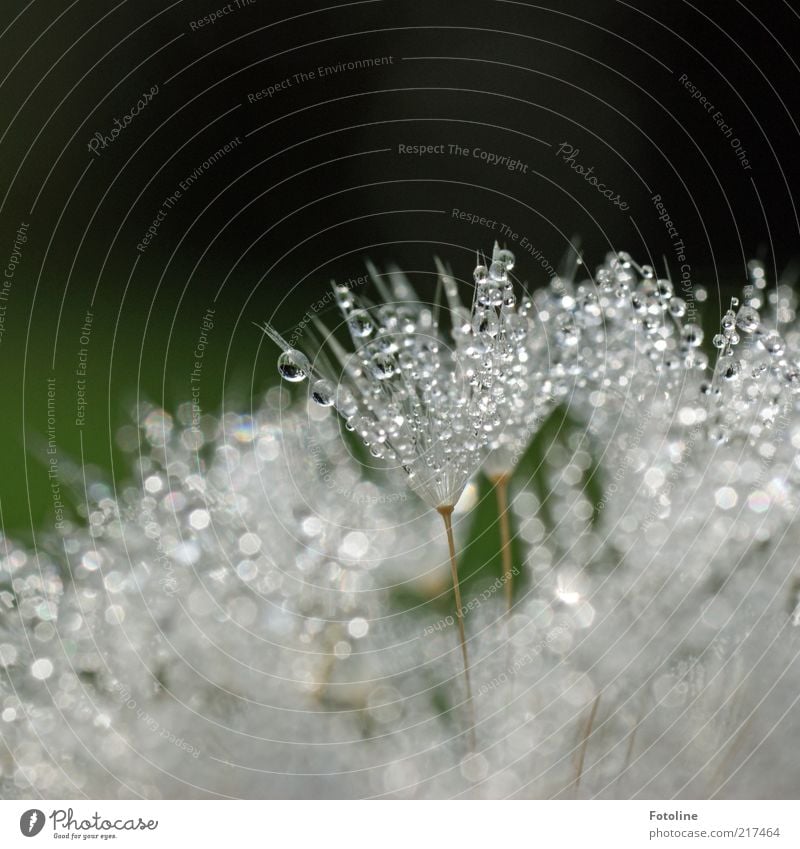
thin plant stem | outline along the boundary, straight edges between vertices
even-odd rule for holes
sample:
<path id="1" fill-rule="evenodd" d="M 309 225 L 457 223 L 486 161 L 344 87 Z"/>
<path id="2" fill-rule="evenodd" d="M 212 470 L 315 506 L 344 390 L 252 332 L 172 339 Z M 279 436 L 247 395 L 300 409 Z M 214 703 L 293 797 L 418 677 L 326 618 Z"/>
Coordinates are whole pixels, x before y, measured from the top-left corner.
<path id="1" fill-rule="evenodd" d="M 508 506 L 508 489 L 511 475 L 505 474 L 500 474 L 492 478 L 495 487 L 500 529 L 504 587 L 508 611 L 512 610 L 513 600 L 513 578 L 512 547 L 510 521 Z"/>
<path id="2" fill-rule="evenodd" d="M 445 506 L 437 509 L 443 519 L 447 535 L 450 557 L 451 573 L 455 597 L 457 617 L 467 696 L 469 707 L 471 728 L 470 733 L 471 747 L 474 751 L 475 740 L 474 719 L 474 707 L 469 666 L 468 654 L 458 573 L 454 538 L 452 524 L 453 506 Z"/>
<path id="3" fill-rule="evenodd" d="M 578 793 L 584 769 L 585 761 L 589 742 L 592 732 L 602 694 L 598 694 L 593 704 L 584 732 L 576 769 L 576 778 L 574 784 L 575 793 Z"/>

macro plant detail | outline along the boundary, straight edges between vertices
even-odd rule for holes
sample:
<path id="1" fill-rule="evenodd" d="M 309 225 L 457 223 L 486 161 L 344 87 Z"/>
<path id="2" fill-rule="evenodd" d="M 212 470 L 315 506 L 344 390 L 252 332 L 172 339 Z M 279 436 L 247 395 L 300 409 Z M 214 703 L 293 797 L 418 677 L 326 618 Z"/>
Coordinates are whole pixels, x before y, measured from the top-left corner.
<path id="1" fill-rule="evenodd" d="M 273 387 L 256 410 L 194 420 L 190 403 L 175 412 L 140 406 L 137 439 L 126 438 L 135 480 L 114 495 L 103 480 L 91 481 L 85 508 L 35 552 L 5 537 L 0 548 L 0 661 L 3 667 L 0 779 L 3 795 L 168 795 L 182 782 L 222 795 L 629 797 L 738 795 L 751 761 L 769 764 L 775 787 L 800 777 L 795 757 L 772 728 L 799 729 L 792 714 L 800 606 L 795 514 L 800 480 L 796 296 L 787 285 L 768 286 L 763 265 L 751 262 L 748 286 L 723 317 L 710 363 L 693 301 L 626 253 L 610 254 L 592 275 L 577 255 L 548 285 L 530 292 L 519 283 L 513 254 L 497 246 L 466 283 L 437 261 L 437 295 L 428 303 L 402 273 L 369 270 L 379 301 L 335 286 L 341 328 L 317 322 L 314 358 L 267 325 L 283 381 L 308 389 L 305 400 Z M 461 590 L 455 542 L 468 549 L 475 478 L 482 473 L 496 485 L 499 517 L 506 516 L 500 575 Z M 367 463 L 339 431 L 332 409 L 368 451 Z M 457 610 L 440 603 L 450 576 Z M 532 445 L 540 451 L 537 465 L 525 464 Z M 441 524 L 443 518 L 449 557 L 442 558 Z M 513 537 L 523 560 L 511 558 Z"/>

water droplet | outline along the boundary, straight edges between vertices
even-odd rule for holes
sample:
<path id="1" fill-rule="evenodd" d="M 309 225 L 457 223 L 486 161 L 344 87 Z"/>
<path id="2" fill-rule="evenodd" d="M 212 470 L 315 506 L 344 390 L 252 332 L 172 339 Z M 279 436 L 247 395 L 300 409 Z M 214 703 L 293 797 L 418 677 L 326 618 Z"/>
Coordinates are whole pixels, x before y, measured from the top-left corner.
<path id="1" fill-rule="evenodd" d="M 372 374 L 379 380 L 387 380 L 394 376 L 397 370 L 397 365 L 394 358 L 380 353 L 373 355 L 371 363 Z"/>
<path id="2" fill-rule="evenodd" d="M 682 335 L 685 343 L 691 347 L 699 347 L 702 343 L 704 336 L 703 329 L 693 322 L 685 325 L 682 331 Z"/>
<path id="3" fill-rule="evenodd" d="M 279 356 L 278 363 L 278 370 L 282 378 L 289 382 L 300 382 L 306 379 L 311 369 L 308 359 L 300 352 L 294 349 L 291 349 L 284 352 Z"/>
<path id="4" fill-rule="evenodd" d="M 739 309 L 736 319 L 736 326 L 745 333 L 753 333 L 758 329 L 760 322 L 760 317 L 758 312 L 752 307 L 744 305 Z"/>
<path id="5" fill-rule="evenodd" d="M 775 356 L 782 356 L 785 351 L 785 344 L 781 336 L 776 331 L 772 331 L 760 338 L 760 342 L 767 352 Z"/>
<path id="6" fill-rule="evenodd" d="M 506 267 L 501 261 L 493 261 L 489 268 L 489 277 L 494 281 L 498 283 L 505 283 L 508 278 Z"/>
<path id="7" fill-rule="evenodd" d="M 509 249 L 502 249 L 496 252 L 495 259 L 496 261 L 502 263 L 507 271 L 512 271 L 515 265 L 515 256 Z"/>
<path id="8" fill-rule="evenodd" d="M 677 318 L 683 317 L 686 312 L 686 302 L 682 299 L 678 297 L 672 297 L 669 302 L 669 310 L 671 315 Z"/>
<path id="9" fill-rule="evenodd" d="M 348 326 L 353 336 L 358 339 L 365 338 L 371 335 L 373 331 L 373 325 L 368 313 L 364 310 L 359 309 L 352 312 L 348 318 Z"/>
<path id="10" fill-rule="evenodd" d="M 344 311 L 350 310 L 354 305 L 354 300 L 351 291 L 345 286 L 336 286 L 334 291 L 337 305 Z"/>
<path id="11" fill-rule="evenodd" d="M 723 376 L 725 380 L 730 381 L 735 380 L 738 376 L 740 372 L 740 366 L 738 362 L 733 362 L 725 368 L 723 372 Z"/>
<path id="12" fill-rule="evenodd" d="M 325 379 L 320 379 L 315 381 L 311 389 L 311 396 L 313 401 L 321 407 L 329 407 L 333 405 L 336 390 L 332 382 Z"/>
<path id="13" fill-rule="evenodd" d="M 358 412 L 358 404 L 352 393 L 348 388 L 340 386 L 336 393 L 336 398 L 335 402 L 337 411 L 348 420 Z"/>

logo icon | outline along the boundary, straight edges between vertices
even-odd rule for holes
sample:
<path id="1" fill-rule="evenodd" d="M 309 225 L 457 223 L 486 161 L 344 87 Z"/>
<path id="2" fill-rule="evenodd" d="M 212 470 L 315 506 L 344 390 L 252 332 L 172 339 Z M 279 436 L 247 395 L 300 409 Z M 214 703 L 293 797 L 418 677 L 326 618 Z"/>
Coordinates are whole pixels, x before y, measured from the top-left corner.
<path id="1" fill-rule="evenodd" d="M 45 815 L 40 809 L 31 809 L 24 812 L 20 819 L 20 828 L 21 832 L 24 836 L 31 837 L 38 835 L 44 826 L 45 822 Z"/>

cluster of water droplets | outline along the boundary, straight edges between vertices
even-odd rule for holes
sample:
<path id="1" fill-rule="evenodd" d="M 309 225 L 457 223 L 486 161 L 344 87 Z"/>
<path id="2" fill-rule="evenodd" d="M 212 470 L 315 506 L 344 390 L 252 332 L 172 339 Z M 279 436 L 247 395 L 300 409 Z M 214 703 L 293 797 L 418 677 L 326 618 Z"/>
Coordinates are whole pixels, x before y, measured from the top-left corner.
<path id="1" fill-rule="evenodd" d="M 760 440 L 767 429 L 772 428 L 780 418 L 788 415 L 800 391 L 800 366 L 778 328 L 778 315 L 772 308 L 766 290 L 766 280 L 763 265 L 754 261 L 749 264 L 750 280 L 742 298 L 733 298 L 729 308 L 722 317 L 720 331 L 712 340 L 718 354 L 712 376 L 702 384 L 701 391 L 708 401 L 709 434 L 715 441 L 748 440 L 754 444 Z"/>
<path id="2" fill-rule="evenodd" d="M 546 332 L 528 336 L 534 348 L 531 356 L 548 361 L 545 391 L 551 401 L 566 403 L 585 416 L 604 416 L 604 406 L 617 411 L 621 405 L 645 401 L 657 394 L 663 397 L 671 395 L 684 379 L 687 370 L 703 370 L 708 360 L 702 349 L 703 333 L 698 324 L 687 319 L 692 317 L 686 301 L 678 295 L 670 279 L 657 277 L 652 267 L 639 265 L 626 252 L 608 255 L 592 276 L 578 276 L 584 267 L 577 256 L 564 273 L 552 278 L 548 287 L 536 293 L 534 305 Z"/>
<path id="3" fill-rule="evenodd" d="M 334 368 L 320 358 L 312 365 L 304 354 L 288 345 L 269 327 L 266 331 L 285 348 L 278 361 L 279 373 L 290 382 L 311 378 L 311 397 L 318 405 L 335 407 L 350 430 L 356 432 L 375 457 L 402 468 L 412 489 L 432 508 L 453 507 L 471 476 L 479 469 L 490 445 L 502 430 L 504 409 L 521 340 L 527 329 L 527 321 L 515 311 L 516 298 L 509 274 L 515 263 L 512 253 L 496 247 L 489 267 L 479 263 L 474 274 L 474 292 L 470 308 L 462 306 L 453 277 L 443 275 L 450 310 L 451 342 L 440 329 L 440 305 L 421 301 L 404 275 L 397 272 L 387 274 L 388 285 L 373 267 L 372 278 L 384 301 L 376 307 L 346 287 L 334 286 L 335 299 L 353 349 L 347 351 L 319 321 L 317 325 L 336 364 Z"/>
<path id="4" fill-rule="evenodd" d="M 155 407 L 140 410 L 141 429 L 123 428 L 119 444 L 132 453 L 139 477 L 112 496 L 108 486 L 94 482 L 84 497 L 85 510 L 56 537 L 40 539 L 39 552 L 0 538 L 0 786 L 4 798 L 139 795 L 155 797 L 198 792 L 225 795 L 304 795 L 331 763 L 325 756 L 342 744 L 334 759 L 359 757 L 348 742 L 361 736 L 360 717 L 374 713 L 378 729 L 393 713 L 376 668 L 386 660 L 379 647 L 395 629 L 384 622 L 392 582 L 424 580 L 432 565 L 426 549 L 442 532 L 405 497 L 391 497 L 364 478 L 343 447 L 337 427 L 312 404 L 306 411 L 285 408 L 286 393 L 275 389 L 262 408 L 251 414 L 204 415 L 198 426 L 187 404 L 174 417 Z M 264 781 L 253 790 L 249 770 L 267 765 Z M 241 766 L 220 770 L 221 761 Z"/>
<path id="5" fill-rule="evenodd" d="M 117 438 L 136 474 L 122 489 L 75 475 L 79 508 L 60 536 L 39 537 L 37 549 L 0 537 L 0 795 L 4 798 L 100 796 L 521 796 L 694 797 L 749 795 L 756 783 L 766 795 L 781 796 L 800 779 L 790 739 L 800 731 L 794 704 L 800 663 L 800 572 L 797 565 L 800 421 L 795 374 L 800 341 L 794 291 L 783 285 L 767 287 L 763 265 L 751 263 L 748 289 L 722 318 L 715 363 L 708 367 L 690 302 L 626 254 L 611 254 L 592 276 L 578 262 L 531 296 L 515 296 L 513 255 L 496 245 L 490 262 L 479 261 L 468 307 L 450 270 L 437 266 L 449 313 L 419 299 L 404 274 L 369 270 L 382 301 L 375 305 L 342 286 L 334 292 L 351 345 L 347 349 L 320 323 L 332 355 L 313 360 L 283 342 L 278 369 L 288 382 L 309 385 L 309 403 L 289 407 L 286 389 L 272 389 L 258 410 L 195 418 L 188 403 L 174 414 L 146 406 Z M 507 474 L 546 414 L 558 404 L 569 408 L 571 420 L 542 446 L 542 461 L 534 479 L 510 484 L 510 511 L 519 559 L 514 608 L 507 614 L 502 584 L 491 574 L 465 594 L 477 744 L 469 751 L 455 617 L 445 598 L 449 578 L 440 523 L 400 488 L 376 484 L 350 454 L 327 410 L 334 407 L 377 457 L 399 466 L 430 507 L 455 498 L 486 457 L 489 474 Z"/>

